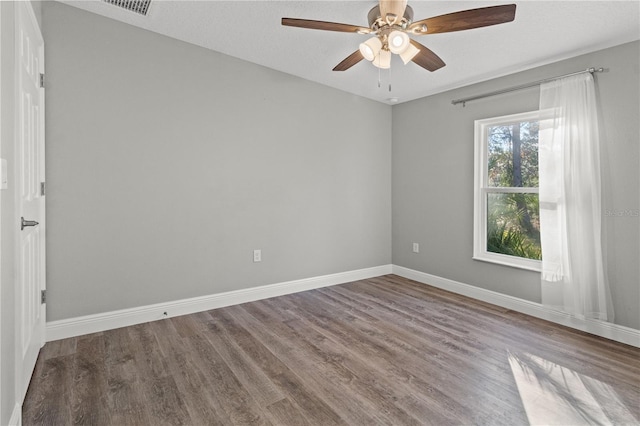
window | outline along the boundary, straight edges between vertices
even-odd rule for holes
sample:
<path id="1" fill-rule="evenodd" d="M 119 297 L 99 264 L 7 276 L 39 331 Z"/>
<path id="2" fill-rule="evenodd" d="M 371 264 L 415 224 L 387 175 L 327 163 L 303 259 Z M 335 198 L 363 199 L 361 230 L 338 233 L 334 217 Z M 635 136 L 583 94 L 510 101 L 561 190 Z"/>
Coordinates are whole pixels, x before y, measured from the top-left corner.
<path id="1" fill-rule="evenodd" d="M 475 121 L 475 174 L 474 217 L 474 259 L 532 270 L 540 271 L 541 259 L 538 184 L 538 149 L 539 111 L 513 115 Z"/>

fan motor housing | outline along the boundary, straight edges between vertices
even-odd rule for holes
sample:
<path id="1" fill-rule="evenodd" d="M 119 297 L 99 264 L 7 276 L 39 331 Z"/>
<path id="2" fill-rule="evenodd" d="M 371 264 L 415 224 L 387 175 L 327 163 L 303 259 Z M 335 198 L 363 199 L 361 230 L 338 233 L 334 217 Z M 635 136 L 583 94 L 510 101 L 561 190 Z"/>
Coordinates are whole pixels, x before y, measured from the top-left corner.
<path id="1" fill-rule="evenodd" d="M 370 28 L 375 29 L 375 27 L 380 27 L 377 22 L 386 22 L 382 19 L 379 6 L 375 6 L 369 11 L 368 16 L 368 22 Z M 407 5 L 401 21 L 403 25 L 407 25 L 411 23 L 413 19 L 413 9 Z"/>

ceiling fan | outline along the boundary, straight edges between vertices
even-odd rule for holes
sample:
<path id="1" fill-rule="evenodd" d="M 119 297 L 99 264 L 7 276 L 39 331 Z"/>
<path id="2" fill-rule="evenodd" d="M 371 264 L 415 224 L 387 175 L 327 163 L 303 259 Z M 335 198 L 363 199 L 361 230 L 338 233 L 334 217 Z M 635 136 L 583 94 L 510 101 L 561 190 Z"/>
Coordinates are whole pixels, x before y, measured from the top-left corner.
<path id="1" fill-rule="evenodd" d="M 373 63 L 376 67 L 385 69 L 390 67 L 392 53 L 399 55 L 405 64 L 411 61 L 432 72 L 446 65 L 441 58 L 425 46 L 410 38 L 409 35 L 417 36 L 466 30 L 514 21 L 516 4 L 494 6 L 460 11 L 413 22 L 413 9 L 407 5 L 407 0 L 379 0 L 379 4 L 371 9 L 368 14 L 369 27 L 322 21 L 292 18 L 282 18 L 282 25 L 302 28 L 375 35 L 359 45 L 359 49 L 340 62 L 332 71 L 345 71 L 364 59 Z"/>

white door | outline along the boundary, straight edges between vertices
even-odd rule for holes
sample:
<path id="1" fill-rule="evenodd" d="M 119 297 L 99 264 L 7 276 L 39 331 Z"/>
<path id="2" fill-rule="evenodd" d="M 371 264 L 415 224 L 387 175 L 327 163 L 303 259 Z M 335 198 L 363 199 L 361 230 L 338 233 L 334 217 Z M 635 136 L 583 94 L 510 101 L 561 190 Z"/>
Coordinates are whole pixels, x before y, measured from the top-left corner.
<path id="1" fill-rule="evenodd" d="M 44 91 L 41 87 L 41 76 L 44 72 L 44 43 L 30 2 L 15 2 L 16 14 L 16 119 L 16 210 L 18 235 L 17 244 L 16 333 L 18 372 L 17 384 L 19 394 L 23 401 L 41 347 L 44 343 L 45 319 L 45 304 L 41 303 L 41 293 L 45 288 L 45 218 L 43 186 L 44 178 Z"/>

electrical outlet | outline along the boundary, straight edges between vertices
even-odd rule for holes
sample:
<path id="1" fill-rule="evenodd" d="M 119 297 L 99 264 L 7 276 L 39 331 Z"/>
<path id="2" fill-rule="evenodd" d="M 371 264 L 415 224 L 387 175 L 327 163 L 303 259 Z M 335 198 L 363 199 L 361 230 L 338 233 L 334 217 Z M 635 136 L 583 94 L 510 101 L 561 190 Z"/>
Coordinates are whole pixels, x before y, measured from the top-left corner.
<path id="1" fill-rule="evenodd" d="M 253 262 L 261 262 L 261 250 L 259 249 L 253 251 Z"/>
<path id="2" fill-rule="evenodd" d="M 413 245 L 412 249 L 413 253 L 419 253 L 419 243 L 413 243 Z"/>

